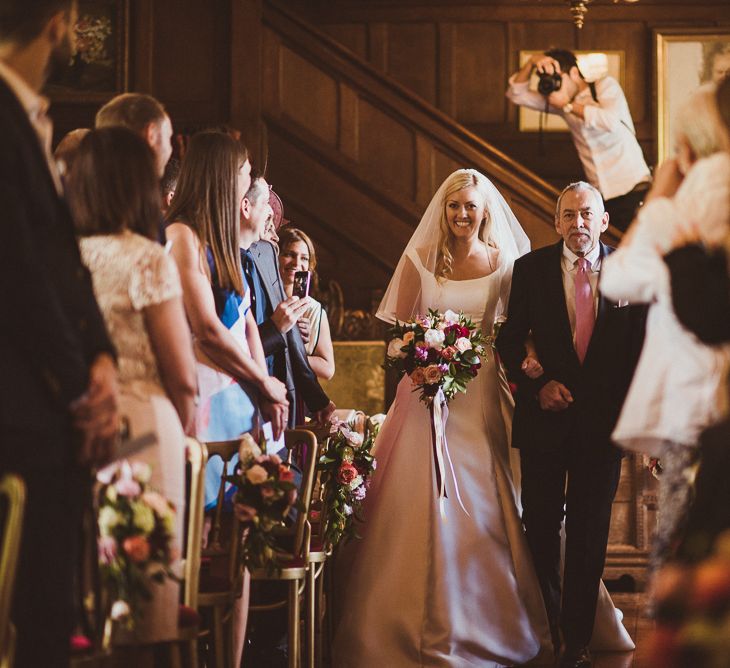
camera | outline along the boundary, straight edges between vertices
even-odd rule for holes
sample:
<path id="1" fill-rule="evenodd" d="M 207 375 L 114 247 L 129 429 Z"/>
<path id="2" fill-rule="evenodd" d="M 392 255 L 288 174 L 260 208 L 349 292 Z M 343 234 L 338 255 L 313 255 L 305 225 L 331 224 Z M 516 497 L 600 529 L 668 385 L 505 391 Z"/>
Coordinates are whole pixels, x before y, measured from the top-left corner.
<path id="1" fill-rule="evenodd" d="M 558 72 L 550 73 L 542 72 L 538 74 L 539 79 L 537 89 L 540 94 L 546 97 L 552 93 L 559 90 L 562 84 L 562 77 Z"/>
<path id="2" fill-rule="evenodd" d="M 310 287 L 311 275 L 311 271 L 297 271 L 294 275 L 294 283 L 292 292 L 293 296 L 296 296 L 300 298 L 304 298 L 308 296 Z"/>

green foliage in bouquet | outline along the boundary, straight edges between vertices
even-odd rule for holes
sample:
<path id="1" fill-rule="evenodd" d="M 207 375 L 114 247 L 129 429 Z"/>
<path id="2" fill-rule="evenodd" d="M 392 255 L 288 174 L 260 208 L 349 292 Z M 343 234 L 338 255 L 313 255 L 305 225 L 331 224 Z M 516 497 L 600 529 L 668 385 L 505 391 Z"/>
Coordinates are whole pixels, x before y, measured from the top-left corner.
<path id="1" fill-rule="evenodd" d="M 358 537 L 356 523 L 363 521 L 361 509 L 369 487 L 371 477 L 376 468 L 376 459 L 370 452 L 382 422 L 379 416 L 374 416 L 365 423 L 364 433 L 358 433 L 354 424 L 336 420 L 332 422 L 331 431 L 319 460 L 318 469 L 322 472 L 321 480 L 325 488 L 321 519 L 325 524 L 325 542 L 334 548 L 342 539 L 349 540 L 354 537 Z"/>
<path id="2" fill-rule="evenodd" d="M 388 343 L 385 365 L 386 369 L 395 368 L 401 376 L 408 373 L 414 385 L 414 391 L 421 390 L 420 399 L 429 405 L 440 388 L 448 401 L 461 392 L 466 392 L 467 385 L 477 374 L 486 355 L 486 348 L 493 345 L 494 337 L 485 337 L 468 316 L 448 310 L 443 313 L 429 309 L 428 314 L 403 323 L 397 322 L 387 333 Z"/>
<path id="3" fill-rule="evenodd" d="M 99 484 L 97 497 L 99 537 L 98 542 L 101 575 L 112 602 L 111 617 L 131 629 L 141 620 L 141 602 L 151 598 L 153 583 L 163 583 L 167 578 L 177 579 L 171 568 L 173 563 L 179 556 L 174 545 L 175 508 L 164 496 L 148 488 L 151 472 L 149 466 L 142 464 L 131 465 L 126 461 L 102 470 L 97 477 Z"/>
<path id="4" fill-rule="evenodd" d="M 297 505 L 297 487 L 294 481 L 294 473 L 288 463 L 283 463 L 280 457 L 274 454 L 262 454 L 246 457 L 242 454 L 235 474 L 226 477 L 227 481 L 236 487 L 233 510 L 245 527 L 245 536 L 242 548 L 242 561 L 247 570 L 264 569 L 270 574 L 281 568 L 280 552 L 277 548 L 277 536 L 285 525 L 285 520 L 293 506 L 297 506 L 300 512 L 304 509 Z"/>

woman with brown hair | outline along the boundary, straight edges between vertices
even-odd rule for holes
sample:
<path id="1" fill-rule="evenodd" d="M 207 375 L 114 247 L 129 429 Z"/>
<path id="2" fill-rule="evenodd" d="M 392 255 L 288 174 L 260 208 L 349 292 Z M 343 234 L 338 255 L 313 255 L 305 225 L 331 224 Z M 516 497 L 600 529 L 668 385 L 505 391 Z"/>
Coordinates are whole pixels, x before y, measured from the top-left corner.
<path id="1" fill-rule="evenodd" d="M 184 513 L 184 431 L 192 431 L 196 383 L 190 336 L 182 304 L 180 279 L 175 264 L 155 240 L 159 218 L 159 189 L 151 152 L 144 141 L 127 129 L 114 127 L 89 132 L 80 143 L 69 178 L 69 198 L 80 240 L 81 256 L 91 272 L 96 296 L 117 353 L 121 394 L 120 413 L 127 422 L 132 436 L 154 433 L 156 442 L 129 459 L 148 463 L 152 469 L 151 486 L 172 501 L 177 509 L 176 535 L 181 538 Z M 144 609 L 144 621 L 135 629 L 135 641 L 149 643 L 176 638 L 179 584 L 167 579 L 164 584 L 150 583 L 152 598 Z"/>
<path id="2" fill-rule="evenodd" d="M 219 132 L 202 132 L 192 137 L 182 164 L 176 192 L 168 212 L 167 238 L 182 279 L 184 304 L 193 335 L 198 374 L 200 402 L 196 416 L 195 433 L 201 440 L 209 441 L 233 438 L 252 429 L 258 404 L 263 414 L 271 420 L 277 438 L 286 423 L 288 405 L 284 384 L 267 374 L 257 327 L 250 308 L 250 294 L 244 284 L 239 257 L 239 224 L 241 203 L 250 183 L 250 165 L 245 147 L 229 136 Z"/>
<path id="3" fill-rule="evenodd" d="M 305 313 L 298 323 L 303 336 L 310 366 L 318 377 L 327 380 L 331 379 L 335 371 L 334 353 L 327 314 L 321 303 L 310 296 L 310 304 Z M 292 297 L 295 272 L 300 271 L 310 271 L 314 275 L 317 264 L 316 254 L 313 242 L 307 234 L 297 228 L 285 227 L 279 234 L 279 266 L 283 284 L 287 297 Z"/>

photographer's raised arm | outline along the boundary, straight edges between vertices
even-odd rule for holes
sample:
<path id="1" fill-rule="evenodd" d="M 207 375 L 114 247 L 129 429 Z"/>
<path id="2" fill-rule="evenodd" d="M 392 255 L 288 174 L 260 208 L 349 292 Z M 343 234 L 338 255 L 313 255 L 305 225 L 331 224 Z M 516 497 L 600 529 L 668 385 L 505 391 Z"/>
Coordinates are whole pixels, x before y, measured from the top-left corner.
<path id="1" fill-rule="evenodd" d="M 572 113 L 583 118 L 587 128 L 600 129 L 611 132 L 620 129 L 622 123 L 626 124 L 627 129 L 632 130 L 633 126 L 625 97 L 617 81 L 609 76 L 602 80 L 601 89 L 598 94 L 598 101 L 594 102 L 590 97 L 586 101 L 583 95 L 579 96 L 588 103 L 583 105 L 579 99 L 573 100 Z"/>
<path id="2" fill-rule="evenodd" d="M 546 103 L 546 98 L 535 91 L 529 90 L 529 81 L 534 69 L 547 73 L 560 73 L 560 66 L 557 61 L 544 54 L 535 54 L 525 62 L 521 69 L 512 75 L 509 80 L 509 85 L 505 94 L 508 99 L 515 104 L 540 111 L 545 111 Z M 551 113 L 558 113 L 560 108 L 550 104 L 547 111 Z"/>

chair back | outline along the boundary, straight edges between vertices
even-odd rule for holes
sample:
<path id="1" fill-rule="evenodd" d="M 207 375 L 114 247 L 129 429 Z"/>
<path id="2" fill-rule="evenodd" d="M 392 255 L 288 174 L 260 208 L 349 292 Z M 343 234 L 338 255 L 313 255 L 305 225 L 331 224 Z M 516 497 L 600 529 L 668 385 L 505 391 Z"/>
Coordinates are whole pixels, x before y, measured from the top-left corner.
<path id="1" fill-rule="evenodd" d="M 187 510 L 188 516 L 184 566 L 183 570 L 184 586 L 183 603 L 190 608 L 197 609 L 197 605 L 201 562 L 202 538 L 204 515 L 205 468 L 208 458 L 207 446 L 188 436 L 186 440 L 186 458 L 190 468 L 190 480 L 187 504 Z"/>
<path id="2" fill-rule="evenodd" d="M 240 551 L 243 529 L 235 514 L 226 510 L 224 506 L 226 487 L 225 475 L 228 475 L 229 464 L 238 453 L 243 439 L 233 439 L 228 441 L 207 442 L 208 462 L 217 456 L 223 460 L 223 466 L 220 479 L 216 506 L 213 510 L 212 523 L 206 547 L 202 551 L 202 555 L 206 557 L 228 557 L 228 581 L 233 586 L 241 576 Z M 227 522 L 230 526 L 229 532 L 225 526 Z"/>
<path id="3" fill-rule="evenodd" d="M 294 531 L 293 555 L 305 557 L 309 546 L 309 540 L 311 532 L 311 526 L 309 520 L 309 509 L 311 504 L 316 472 L 316 467 L 319 451 L 317 439 L 314 433 L 305 429 L 292 429 L 285 431 L 285 444 L 290 453 L 297 449 L 301 450 L 301 456 L 299 460 L 302 464 L 302 478 L 299 488 L 299 499 L 305 511 L 298 513 Z"/>
<path id="4" fill-rule="evenodd" d="M 15 474 L 5 474 L 0 481 L 0 496 L 6 498 L 2 528 L 2 543 L 0 547 L 0 661 L 12 666 L 14 650 L 14 632 L 10 618 L 16 575 L 17 562 L 21 539 L 25 504 L 26 489 L 23 480 Z"/>

